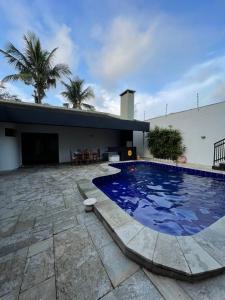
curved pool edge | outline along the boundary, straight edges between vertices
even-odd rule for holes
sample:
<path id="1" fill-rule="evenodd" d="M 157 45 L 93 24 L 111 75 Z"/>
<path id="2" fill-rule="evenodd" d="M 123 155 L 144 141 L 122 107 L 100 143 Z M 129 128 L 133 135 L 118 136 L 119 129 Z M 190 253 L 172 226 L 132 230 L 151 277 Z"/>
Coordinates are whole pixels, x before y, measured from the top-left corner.
<path id="1" fill-rule="evenodd" d="M 79 180 L 77 183 L 78 188 L 83 198 L 95 197 L 98 200 L 94 207 L 94 212 L 106 228 L 112 237 L 125 255 L 152 272 L 162 275 L 178 279 L 189 281 L 195 281 L 217 275 L 225 270 L 225 259 L 224 255 L 225 247 L 225 229 L 225 216 L 200 232 L 191 236 L 173 236 L 155 231 L 141 224 L 125 212 L 99 189 L 93 184 L 92 180 L 96 178 L 115 174 L 120 172 L 120 169 L 112 167 L 107 163 L 98 165 L 99 176 L 96 176 L 96 172 L 88 179 Z"/>

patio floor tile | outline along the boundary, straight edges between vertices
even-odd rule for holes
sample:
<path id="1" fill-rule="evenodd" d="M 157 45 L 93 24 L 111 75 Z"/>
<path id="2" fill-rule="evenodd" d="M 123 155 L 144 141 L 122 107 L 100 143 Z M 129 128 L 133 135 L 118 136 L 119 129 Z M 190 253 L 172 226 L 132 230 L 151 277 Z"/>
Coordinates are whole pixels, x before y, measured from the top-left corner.
<path id="1" fill-rule="evenodd" d="M 98 299 L 111 290 L 111 283 L 103 267 L 95 248 L 85 227 L 81 225 L 79 225 L 70 229 L 60 233 L 54 236 L 56 266 L 57 282 L 57 295 L 59 299 L 75 299 L 79 300 L 88 299 Z"/>
<path id="2" fill-rule="evenodd" d="M 147 276 L 154 285 L 160 292 L 164 297 L 167 300 L 176 300 L 180 299 L 185 300 L 192 300 L 192 299 L 177 282 L 177 281 L 171 278 L 164 276 L 157 275 L 150 272 L 145 269 L 144 270 L 144 271 Z"/>
<path id="3" fill-rule="evenodd" d="M 113 241 L 111 237 L 100 221 L 98 221 L 91 224 L 86 225 L 89 233 L 96 248 L 99 249 L 105 246 Z"/>
<path id="4" fill-rule="evenodd" d="M 78 223 L 82 225 L 89 225 L 95 223 L 99 221 L 95 214 L 92 212 L 87 212 L 89 213 L 84 212 L 78 215 L 77 216 Z"/>
<path id="5" fill-rule="evenodd" d="M 139 266 L 135 263 L 127 258 L 121 251 L 117 245 L 113 242 L 111 242 L 111 243 L 107 245 L 100 249 L 100 251 L 99 251 L 101 259 L 113 285 L 115 287 L 118 285 L 133 274 L 139 269 Z"/>
<path id="6" fill-rule="evenodd" d="M 225 299 L 225 274 L 223 274 L 218 276 L 210 278 L 206 280 L 201 281 L 194 283 L 190 283 L 186 282 L 178 281 L 179 284 L 193 300 L 220 300 Z"/>
<path id="7" fill-rule="evenodd" d="M 53 249 L 49 248 L 48 249 L 30 257 L 27 260 L 22 284 L 21 289 L 23 291 L 32 287 L 53 276 L 54 274 L 54 264 Z"/>
<path id="8" fill-rule="evenodd" d="M 75 226 L 79 224 L 78 223 L 77 220 L 75 216 L 72 216 L 65 220 L 63 218 L 62 220 L 58 219 L 57 221 L 53 222 L 53 233 L 56 234 L 62 231 L 66 230 Z"/>
<path id="9" fill-rule="evenodd" d="M 104 300 L 163 300 L 162 296 L 160 294 L 156 288 L 154 286 L 148 279 L 144 272 L 140 270 L 134 274 L 129 278 L 122 283 L 114 290 L 110 293 L 101 299 Z M 179 299 L 175 299 L 173 300 L 177 300 Z"/>
<path id="10" fill-rule="evenodd" d="M 212 229 L 208 228 L 207 233 L 206 235 L 204 231 L 197 234 L 194 238 L 202 248 L 210 254 L 215 260 L 221 264 L 225 264 L 225 254 L 224 256 L 225 248 L 225 242 L 224 244 L 225 238 L 225 233 L 221 234 L 221 232 L 218 232 Z"/>
<path id="11" fill-rule="evenodd" d="M 41 252 L 46 251 L 49 249 L 51 251 L 53 251 L 53 238 L 49 238 L 51 239 L 47 239 L 43 241 L 41 241 L 37 243 L 33 244 L 29 247 L 28 256 L 29 257 L 37 254 Z"/>
<path id="12" fill-rule="evenodd" d="M 24 232 L 13 234 L 10 236 L 1 239 L 0 246 L 0 256 L 2 256 L 7 255 L 7 254 L 18 250 L 26 247 L 30 245 L 31 244 L 32 236 L 31 232 L 29 231 L 25 231 L 27 232 Z"/>
<path id="13" fill-rule="evenodd" d="M 17 292 L 13 292 L 5 295 L 1 297 L 0 296 L 0 300 L 18 300 L 18 297 L 19 291 L 15 291 Z"/>
<path id="14" fill-rule="evenodd" d="M 12 218 L 5 219 L 0 221 L 0 238 L 6 237 L 12 234 L 15 230 L 16 225 L 18 218 L 19 217 L 10 217 Z"/>
<path id="15" fill-rule="evenodd" d="M 18 250 L 17 252 L 11 253 L 7 255 L 0 258 L 0 296 L 13 292 L 18 293 L 20 288 L 23 276 L 26 260 L 27 252 L 27 248 L 24 249 Z"/>
<path id="16" fill-rule="evenodd" d="M 52 277 L 47 280 L 32 288 L 25 291 L 20 294 L 19 300 L 56 300 L 55 278 L 56 277 Z"/>

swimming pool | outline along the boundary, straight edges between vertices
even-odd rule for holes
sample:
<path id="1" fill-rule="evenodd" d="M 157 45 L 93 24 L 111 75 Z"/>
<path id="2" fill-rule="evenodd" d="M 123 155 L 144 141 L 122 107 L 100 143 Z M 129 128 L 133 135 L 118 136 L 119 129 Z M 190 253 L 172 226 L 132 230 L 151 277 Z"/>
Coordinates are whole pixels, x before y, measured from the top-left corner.
<path id="1" fill-rule="evenodd" d="M 151 162 L 131 162 L 127 163 L 111 164 L 114 167 L 118 168 L 122 171 L 117 174 L 95 178 L 92 182 L 120 207 L 134 218 L 144 225 L 157 231 L 177 236 L 196 234 L 216 221 L 225 215 L 225 175 L 197 170 L 173 166 Z"/>

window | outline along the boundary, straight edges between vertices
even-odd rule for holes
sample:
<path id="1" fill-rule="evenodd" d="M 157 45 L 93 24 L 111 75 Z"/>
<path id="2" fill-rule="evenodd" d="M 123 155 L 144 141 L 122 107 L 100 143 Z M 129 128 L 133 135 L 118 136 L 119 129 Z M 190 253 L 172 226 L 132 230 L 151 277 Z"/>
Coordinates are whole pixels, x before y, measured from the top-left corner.
<path id="1" fill-rule="evenodd" d="M 16 130 L 12 128 L 5 128 L 5 136 L 12 137 L 16 137 Z"/>

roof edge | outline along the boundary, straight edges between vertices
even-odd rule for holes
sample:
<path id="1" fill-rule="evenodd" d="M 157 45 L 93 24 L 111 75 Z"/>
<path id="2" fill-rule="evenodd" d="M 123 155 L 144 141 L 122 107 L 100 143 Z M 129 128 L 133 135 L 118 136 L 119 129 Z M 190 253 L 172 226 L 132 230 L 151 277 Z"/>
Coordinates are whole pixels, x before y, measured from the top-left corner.
<path id="1" fill-rule="evenodd" d="M 132 93 L 133 95 L 136 91 L 130 89 L 126 89 L 125 91 L 120 94 L 120 96 L 122 96 L 127 93 Z"/>

